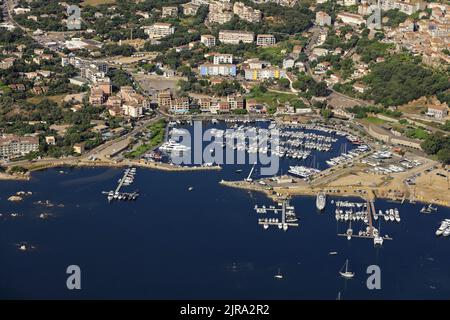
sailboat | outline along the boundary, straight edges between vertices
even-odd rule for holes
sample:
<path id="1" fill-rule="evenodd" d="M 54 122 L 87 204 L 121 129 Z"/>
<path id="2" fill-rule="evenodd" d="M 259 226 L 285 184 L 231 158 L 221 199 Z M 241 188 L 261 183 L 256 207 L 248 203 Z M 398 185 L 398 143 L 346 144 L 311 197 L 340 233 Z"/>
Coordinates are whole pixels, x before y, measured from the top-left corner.
<path id="1" fill-rule="evenodd" d="M 245 180 L 247 182 L 252 182 L 253 180 L 251 177 L 252 174 L 255 168 L 256 164 L 256 162 L 255 162 L 248 176 Z"/>
<path id="2" fill-rule="evenodd" d="M 348 271 L 348 258 L 345 263 L 342 267 L 340 271 L 339 272 L 342 277 L 349 279 L 354 277 L 355 273 L 350 271 Z M 345 266 L 345 271 L 343 271 L 343 270 Z"/>
<path id="3" fill-rule="evenodd" d="M 282 276 L 281 272 L 279 267 L 278 272 L 274 277 L 276 279 L 281 279 L 279 280 L 283 279 L 283 274 Z"/>

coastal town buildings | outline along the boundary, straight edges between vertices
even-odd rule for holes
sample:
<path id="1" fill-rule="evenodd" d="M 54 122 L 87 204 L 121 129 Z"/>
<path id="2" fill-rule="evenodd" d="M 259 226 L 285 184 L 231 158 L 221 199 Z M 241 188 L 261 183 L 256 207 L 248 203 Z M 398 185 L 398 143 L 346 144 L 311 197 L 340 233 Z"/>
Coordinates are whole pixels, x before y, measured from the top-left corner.
<path id="1" fill-rule="evenodd" d="M 144 32 L 152 39 L 161 39 L 172 34 L 174 34 L 175 30 L 175 28 L 172 24 L 168 23 L 166 23 L 158 22 L 148 27 L 144 27 Z"/>
<path id="2" fill-rule="evenodd" d="M 320 26 L 331 26 L 331 16 L 330 16 L 326 13 L 322 11 L 318 11 L 317 13 L 316 11 L 316 24 Z"/>
<path id="3" fill-rule="evenodd" d="M 39 137 L 29 136 L 5 135 L 0 135 L 0 157 L 8 159 L 16 157 L 23 156 L 31 152 L 38 151 L 39 149 Z"/>
<path id="4" fill-rule="evenodd" d="M 216 44 L 216 38 L 212 35 L 202 35 L 200 40 L 202 44 L 203 44 L 207 47 L 214 47 Z"/>
<path id="5" fill-rule="evenodd" d="M 257 23 L 261 21 L 262 15 L 261 11 L 257 9 L 253 9 L 252 7 L 248 6 L 241 2 L 235 2 L 233 6 L 233 13 L 239 17 L 241 19 L 251 23 Z"/>
<path id="6" fill-rule="evenodd" d="M 237 68 L 236 65 L 232 64 L 203 64 L 199 66 L 200 75 L 203 76 L 236 76 L 237 72 Z"/>
<path id="7" fill-rule="evenodd" d="M 448 115 L 448 107 L 444 104 L 441 104 L 437 105 L 429 106 L 427 110 L 427 115 L 433 117 L 437 119 L 443 119 L 447 117 Z"/>
<path id="8" fill-rule="evenodd" d="M 239 44 L 240 42 L 245 43 L 252 43 L 254 42 L 254 38 L 255 36 L 253 32 L 246 31 L 232 30 L 223 30 L 219 32 L 219 41 L 226 44 Z"/>
<path id="9" fill-rule="evenodd" d="M 173 17 L 177 17 L 178 15 L 178 7 L 174 6 L 166 6 L 162 7 L 162 13 L 161 17 L 164 18 Z"/>
<path id="10" fill-rule="evenodd" d="M 276 44 L 276 39 L 274 35 L 268 34 L 258 34 L 257 37 L 257 43 L 256 41 L 257 46 L 264 46 L 262 47 L 268 46 L 272 46 Z"/>

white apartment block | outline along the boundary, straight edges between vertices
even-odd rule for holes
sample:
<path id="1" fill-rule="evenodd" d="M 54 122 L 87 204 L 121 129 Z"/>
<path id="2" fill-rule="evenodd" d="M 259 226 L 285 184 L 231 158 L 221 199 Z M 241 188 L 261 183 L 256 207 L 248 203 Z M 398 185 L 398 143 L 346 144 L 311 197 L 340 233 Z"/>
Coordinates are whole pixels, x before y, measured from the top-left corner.
<path id="1" fill-rule="evenodd" d="M 0 137 L 0 157 L 5 158 L 9 158 L 21 156 L 25 155 L 31 152 L 39 150 L 39 137 L 22 137 L 14 135 L 4 135 Z"/>
<path id="2" fill-rule="evenodd" d="M 331 26 L 331 16 L 330 16 L 326 13 L 322 11 L 320 11 L 316 13 L 316 24 L 320 26 Z"/>
<path id="3" fill-rule="evenodd" d="M 174 6 L 164 6 L 166 7 L 162 7 L 162 18 L 173 17 L 177 17 L 178 15 L 178 7 Z"/>
<path id="4" fill-rule="evenodd" d="M 122 108 L 123 108 L 124 115 L 133 118 L 140 118 L 143 114 L 143 108 L 141 105 L 133 103 L 125 103 L 127 104 L 123 104 Z"/>
<path id="5" fill-rule="evenodd" d="M 233 62 L 233 55 L 231 54 L 215 54 L 213 60 L 214 62 L 212 63 L 217 64 L 232 64 Z"/>
<path id="6" fill-rule="evenodd" d="M 212 35 L 202 35 L 201 38 L 201 43 L 205 45 L 207 47 L 214 47 L 216 44 L 216 38 Z"/>
<path id="7" fill-rule="evenodd" d="M 238 44 L 242 41 L 244 43 L 253 43 L 254 41 L 254 34 L 253 32 L 234 30 L 223 30 L 219 32 L 219 41 L 223 43 L 230 44 Z"/>
<path id="8" fill-rule="evenodd" d="M 406 14 L 410 15 L 414 13 L 419 10 L 424 10 L 426 6 L 426 2 L 425 2 L 421 0 L 380 0 L 380 2 L 382 10 L 387 11 L 393 9 L 397 9 Z"/>
<path id="9" fill-rule="evenodd" d="M 341 19 L 344 24 L 355 25 L 361 25 L 367 22 L 365 20 L 361 15 L 346 12 L 342 12 L 337 15 L 337 19 Z"/>
<path id="10" fill-rule="evenodd" d="M 246 4 L 239 2 L 235 2 L 233 8 L 233 13 L 240 17 L 239 18 L 249 22 L 252 23 L 256 23 L 261 21 L 262 15 L 261 11 L 245 5 Z"/>
<path id="11" fill-rule="evenodd" d="M 356 5 L 358 4 L 358 0 L 344 0 L 343 2 L 344 6 L 349 6 Z"/>
<path id="12" fill-rule="evenodd" d="M 271 46 L 276 44 L 276 40 L 275 36 L 268 34 L 258 34 L 257 37 L 257 45 L 260 46 Z"/>
<path id="13" fill-rule="evenodd" d="M 144 27 L 144 32 L 149 35 L 150 39 L 159 39 L 163 38 L 172 34 L 174 34 L 175 30 L 175 27 L 168 23 L 156 23 L 149 27 Z"/>

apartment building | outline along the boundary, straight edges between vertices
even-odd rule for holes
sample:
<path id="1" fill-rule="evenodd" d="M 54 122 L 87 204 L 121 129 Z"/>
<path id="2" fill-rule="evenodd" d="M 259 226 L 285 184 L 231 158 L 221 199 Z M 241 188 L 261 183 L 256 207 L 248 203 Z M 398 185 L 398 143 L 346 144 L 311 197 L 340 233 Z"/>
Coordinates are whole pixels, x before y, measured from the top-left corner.
<path id="1" fill-rule="evenodd" d="M 322 11 L 318 11 L 316 14 L 316 24 L 320 26 L 331 26 L 331 16 L 330 16 L 326 13 Z"/>
<path id="2" fill-rule="evenodd" d="M 342 12 L 337 15 L 337 19 L 341 20 L 344 24 L 355 25 L 361 25 L 367 22 L 365 20 L 362 15 L 346 12 Z"/>
<path id="3" fill-rule="evenodd" d="M 232 64 L 202 64 L 204 65 L 200 65 L 199 69 L 201 77 L 202 76 L 236 76 L 237 72 L 237 68 L 236 65 Z"/>
<path id="4" fill-rule="evenodd" d="M 172 34 L 174 34 L 175 30 L 175 28 L 172 24 L 168 23 L 164 23 L 158 22 L 148 27 L 144 27 L 144 32 L 152 39 L 159 39 L 163 38 Z"/>
<path id="5" fill-rule="evenodd" d="M 200 5 L 190 2 L 191 3 L 182 4 L 183 10 L 183 14 L 187 16 L 191 16 L 196 15 L 200 7 Z"/>
<path id="6" fill-rule="evenodd" d="M 178 7 L 174 6 L 166 6 L 162 7 L 162 13 L 161 17 L 164 18 L 173 17 L 177 17 L 178 15 Z"/>
<path id="7" fill-rule="evenodd" d="M 241 2 L 235 2 L 233 6 L 233 13 L 239 17 L 241 19 L 251 23 L 257 23 L 261 21 L 262 15 L 261 11 L 257 9 L 253 9 L 252 7 L 248 6 Z"/>
<path id="8" fill-rule="evenodd" d="M 217 65 L 218 64 L 233 64 L 233 55 L 231 54 L 215 54 L 213 58 L 213 63 Z"/>
<path id="9" fill-rule="evenodd" d="M 234 30 L 223 30 L 219 32 L 219 41 L 223 43 L 230 44 L 239 44 L 240 42 L 247 43 L 253 43 L 254 41 L 254 34 L 253 32 Z"/>
<path id="10" fill-rule="evenodd" d="M 34 137 L 22 136 L 24 137 L 13 135 L 2 135 L 0 138 L 0 157 L 9 159 L 14 157 L 23 156 L 31 152 L 38 151 L 39 149 L 39 137 Z"/>
<path id="11" fill-rule="evenodd" d="M 272 46 L 276 44 L 276 37 L 270 34 L 258 34 L 257 37 L 257 46 Z"/>
<path id="12" fill-rule="evenodd" d="M 212 35 L 202 35 L 200 40 L 202 44 L 203 44 L 207 47 L 214 47 L 216 44 L 216 38 Z"/>
<path id="13" fill-rule="evenodd" d="M 181 97 L 183 98 L 178 98 L 171 100 L 170 105 L 169 111 L 173 113 L 185 113 L 189 112 L 190 108 L 190 102 L 189 98 L 185 97 Z"/>

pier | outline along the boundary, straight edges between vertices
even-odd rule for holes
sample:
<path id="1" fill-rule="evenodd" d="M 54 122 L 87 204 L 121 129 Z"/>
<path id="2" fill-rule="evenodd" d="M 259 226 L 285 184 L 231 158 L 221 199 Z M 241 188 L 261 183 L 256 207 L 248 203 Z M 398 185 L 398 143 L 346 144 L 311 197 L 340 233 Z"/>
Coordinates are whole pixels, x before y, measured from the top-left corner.
<path id="1" fill-rule="evenodd" d="M 258 218 L 258 225 L 263 225 L 264 229 L 268 229 L 269 226 L 276 226 L 280 229 L 287 231 L 289 227 L 297 227 L 300 225 L 296 221 L 298 220 L 296 216 L 294 211 L 294 207 L 289 204 L 289 199 L 283 199 L 281 203 L 278 203 L 278 208 L 274 206 L 268 206 L 270 207 L 263 206 L 261 207 L 255 206 L 255 211 L 260 214 L 271 213 L 277 214 L 281 213 L 281 223 L 278 218 Z"/>
<path id="2" fill-rule="evenodd" d="M 129 168 L 127 169 L 126 169 L 123 176 L 119 181 L 117 186 L 115 190 L 107 192 L 103 191 L 104 192 L 102 193 L 107 195 L 108 202 L 110 202 L 114 200 L 136 200 L 140 193 L 136 192 L 120 192 L 123 186 L 127 186 L 134 182 L 134 178 L 136 170 L 136 168 Z"/>

